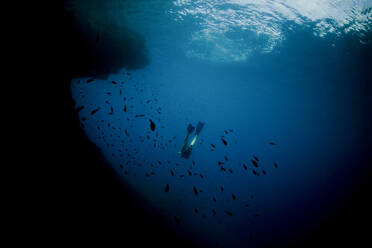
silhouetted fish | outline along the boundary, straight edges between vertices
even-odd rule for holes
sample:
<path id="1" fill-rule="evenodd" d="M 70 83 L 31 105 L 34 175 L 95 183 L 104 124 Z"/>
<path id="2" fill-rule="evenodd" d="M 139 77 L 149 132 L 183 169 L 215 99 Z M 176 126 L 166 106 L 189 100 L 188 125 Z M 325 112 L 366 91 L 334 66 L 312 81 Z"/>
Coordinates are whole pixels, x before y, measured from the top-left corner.
<path id="1" fill-rule="evenodd" d="M 116 85 L 118 83 L 115 81 L 111 81 L 113 82 L 111 83 Z"/>
<path id="2" fill-rule="evenodd" d="M 90 114 L 93 115 L 98 111 L 100 110 L 100 107 L 97 108 L 93 110 L 92 110 Z"/>
<path id="3" fill-rule="evenodd" d="M 264 170 L 262 170 L 262 173 L 265 175 L 268 173 Z"/>
<path id="4" fill-rule="evenodd" d="M 232 195 L 232 199 L 235 200 L 236 200 L 236 197 L 233 193 Z"/>
<path id="5" fill-rule="evenodd" d="M 231 168 L 229 169 L 228 170 L 232 175 L 233 171 Z"/>
<path id="6" fill-rule="evenodd" d="M 247 170 L 247 166 L 244 164 L 243 163 L 243 167 L 246 171 Z"/>
<path id="7" fill-rule="evenodd" d="M 215 145 L 213 144 L 210 145 L 214 148 L 215 148 Z"/>
<path id="8" fill-rule="evenodd" d="M 113 107 L 111 105 L 109 114 L 112 115 L 113 115 L 113 111 L 114 111 Z"/>
<path id="9" fill-rule="evenodd" d="M 254 160 L 259 161 L 258 157 L 254 155 L 253 156 Z"/>
<path id="10" fill-rule="evenodd" d="M 174 174 L 173 170 L 170 170 L 171 176 L 174 176 Z"/>
<path id="11" fill-rule="evenodd" d="M 228 211 L 225 211 L 225 212 L 228 216 L 232 216 L 232 212 Z"/>
<path id="12" fill-rule="evenodd" d="M 273 142 L 269 142 L 270 145 L 275 145 L 277 144 Z"/>
<path id="13" fill-rule="evenodd" d="M 125 104 L 123 110 L 125 113 L 127 110 L 127 106 Z"/>
<path id="14" fill-rule="evenodd" d="M 93 79 L 87 79 L 87 81 L 85 82 L 90 83 L 94 81 L 94 79 Z"/>
<path id="15" fill-rule="evenodd" d="M 130 136 L 130 135 L 126 128 L 125 127 L 124 133 L 125 131 L 126 136 Z"/>
<path id="16" fill-rule="evenodd" d="M 165 188 L 165 192 L 169 192 L 169 184 L 166 184 Z"/>
<path id="17" fill-rule="evenodd" d="M 227 146 L 227 141 L 223 138 L 225 137 L 221 137 L 221 140 L 224 145 Z"/>
<path id="18" fill-rule="evenodd" d="M 257 171 L 256 170 L 252 170 L 252 173 L 255 175 L 257 175 Z"/>
<path id="19" fill-rule="evenodd" d="M 150 119 L 149 122 L 150 120 L 150 127 L 152 131 L 154 131 L 156 126 L 154 122 Z"/>
<path id="20" fill-rule="evenodd" d="M 189 176 L 192 176 L 192 174 L 190 170 L 187 170 Z"/>
<path id="21" fill-rule="evenodd" d="M 251 160 L 252 164 L 257 168 L 258 166 L 257 162 L 255 160 Z"/>
<path id="22" fill-rule="evenodd" d="M 79 113 L 84 107 L 85 106 L 80 106 L 76 108 L 77 113 Z"/>
<path id="23" fill-rule="evenodd" d="M 218 165 L 220 165 L 224 164 L 224 162 L 218 161 Z"/>
<path id="24" fill-rule="evenodd" d="M 216 203 L 216 198 L 214 197 L 212 198 L 215 203 Z"/>
<path id="25" fill-rule="evenodd" d="M 228 157 L 225 155 L 224 157 L 226 161 L 228 161 Z"/>
<path id="26" fill-rule="evenodd" d="M 198 213 L 198 209 L 196 208 L 194 208 L 194 212 L 197 213 Z"/>
<path id="27" fill-rule="evenodd" d="M 195 195 L 198 195 L 198 191 L 196 187 L 194 186 L 193 185 L 193 190 Z"/>
<path id="28" fill-rule="evenodd" d="M 221 193 L 222 192 L 224 191 L 224 187 L 222 186 L 220 186 Z"/>
<path id="29" fill-rule="evenodd" d="M 277 162 L 274 162 L 274 167 L 277 168 L 278 168 L 278 166 Z"/>
<path id="30" fill-rule="evenodd" d="M 142 114 L 138 114 L 134 116 L 136 117 L 134 118 L 143 117 L 146 115 Z"/>

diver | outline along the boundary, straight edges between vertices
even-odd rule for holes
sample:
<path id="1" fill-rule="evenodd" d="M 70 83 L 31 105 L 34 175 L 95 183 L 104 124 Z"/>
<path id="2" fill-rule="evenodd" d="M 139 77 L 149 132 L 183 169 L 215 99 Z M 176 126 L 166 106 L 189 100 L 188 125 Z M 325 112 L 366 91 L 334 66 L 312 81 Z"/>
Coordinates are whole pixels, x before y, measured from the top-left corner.
<path id="1" fill-rule="evenodd" d="M 188 139 L 195 129 L 195 127 L 190 124 L 188 125 L 187 130 L 187 135 L 184 141 L 183 147 L 182 148 L 180 152 L 177 153 L 181 154 L 181 157 L 187 158 L 191 155 L 192 149 L 195 144 L 199 134 L 201 131 L 204 125 L 204 123 L 200 122 L 198 122 L 195 133 L 195 135 L 192 139 L 189 145 L 188 143 Z"/>

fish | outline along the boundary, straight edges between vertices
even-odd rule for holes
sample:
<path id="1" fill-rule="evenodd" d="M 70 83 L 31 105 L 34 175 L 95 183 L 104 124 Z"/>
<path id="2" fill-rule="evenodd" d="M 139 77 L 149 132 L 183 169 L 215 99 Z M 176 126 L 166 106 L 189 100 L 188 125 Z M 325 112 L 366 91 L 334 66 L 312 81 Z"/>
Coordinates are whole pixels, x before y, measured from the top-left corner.
<path id="1" fill-rule="evenodd" d="M 216 198 L 214 197 L 212 199 L 216 204 Z"/>
<path id="2" fill-rule="evenodd" d="M 224 157 L 226 161 L 228 161 L 228 157 L 225 155 Z"/>
<path id="3" fill-rule="evenodd" d="M 222 165 L 220 168 L 221 171 L 226 171 L 226 167 L 225 169 Z"/>
<path id="4" fill-rule="evenodd" d="M 270 145 L 276 145 L 276 143 L 274 142 L 269 142 Z"/>
<path id="5" fill-rule="evenodd" d="M 111 95 L 113 93 L 109 92 L 106 92 L 107 95 Z"/>
<path id="6" fill-rule="evenodd" d="M 192 174 L 190 170 L 187 170 L 189 176 L 192 176 Z"/>
<path id="7" fill-rule="evenodd" d="M 212 213 L 214 217 L 216 214 L 216 210 L 214 209 L 212 209 Z"/>
<path id="8" fill-rule="evenodd" d="M 222 186 L 220 186 L 221 193 L 222 192 L 224 191 L 224 187 Z"/>
<path id="9" fill-rule="evenodd" d="M 274 162 L 274 167 L 277 168 L 278 168 L 278 166 L 277 162 Z"/>
<path id="10" fill-rule="evenodd" d="M 224 162 L 218 161 L 218 165 L 220 165 L 224 164 Z"/>
<path id="11" fill-rule="evenodd" d="M 186 175 L 182 174 L 178 176 L 180 177 L 181 178 L 182 178 Z"/>
<path id="12" fill-rule="evenodd" d="M 126 136 L 130 136 L 130 135 L 126 128 L 125 127 L 124 133 L 125 131 Z"/>
<path id="13" fill-rule="evenodd" d="M 90 83 L 94 81 L 94 79 L 93 79 L 87 79 L 87 81 L 85 82 Z"/>
<path id="14" fill-rule="evenodd" d="M 243 167 L 246 171 L 247 170 L 247 166 L 244 164 L 243 163 Z"/>
<path id="15" fill-rule="evenodd" d="M 228 170 L 232 175 L 233 171 L 231 168 L 229 169 Z"/>
<path id="16" fill-rule="evenodd" d="M 143 117 L 146 115 L 142 114 L 138 114 L 134 116 L 136 117 L 134 118 Z"/>
<path id="17" fill-rule="evenodd" d="M 169 184 L 166 184 L 165 188 L 165 192 L 169 192 Z"/>
<path id="18" fill-rule="evenodd" d="M 257 168 L 258 166 L 257 162 L 255 160 L 251 160 L 252 164 Z"/>
<path id="19" fill-rule="evenodd" d="M 98 111 L 100 110 L 100 107 L 97 108 L 93 110 L 92 110 L 90 114 L 93 115 Z"/>
<path id="20" fill-rule="evenodd" d="M 193 190 L 195 195 L 198 195 L 198 191 L 196 187 L 194 186 L 193 185 Z"/>
<path id="21" fill-rule="evenodd" d="M 83 108 L 84 110 L 84 106 L 80 106 L 76 108 L 77 113 L 79 113 Z"/>
<path id="22" fill-rule="evenodd" d="M 215 148 L 215 145 L 213 144 L 210 145 L 214 148 Z"/>
<path id="23" fill-rule="evenodd" d="M 194 208 L 194 212 L 197 213 L 198 213 L 198 209 L 196 208 Z"/>
<path id="24" fill-rule="evenodd" d="M 264 170 L 262 170 L 262 173 L 265 175 L 268 173 Z"/>
<path id="25" fill-rule="evenodd" d="M 253 155 L 254 161 L 255 159 L 258 163 L 259 159 L 257 156 Z"/>
<path id="26" fill-rule="evenodd" d="M 225 137 L 221 137 L 221 140 L 224 145 L 227 146 L 227 141 L 223 138 Z"/>
<path id="27" fill-rule="evenodd" d="M 232 216 L 232 212 L 228 211 L 225 211 L 226 214 L 231 217 Z"/>
<path id="28" fill-rule="evenodd" d="M 236 197 L 233 193 L 232 196 L 232 200 L 236 200 Z"/>
<path id="29" fill-rule="evenodd" d="M 257 171 L 256 170 L 252 170 L 252 173 L 255 175 L 257 175 Z"/>
<path id="30" fill-rule="evenodd" d="M 125 104 L 123 110 L 125 113 L 127 110 L 127 106 Z"/>
<path id="31" fill-rule="evenodd" d="M 154 122 L 150 119 L 149 122 L 150 120 L 150 127 L 152 131 L 155 131 L 156 126 Z"/>
<path id="32" fill-rule="evenodd" d="M 113 82 L 111 83 L 116 85 L 118 83 L 115 81 L 111 81 Z"/>
<path id="33" fill-rule="evenodd" d="M 113 107 L 111 105 L 109 114 L 112 115 L 113 115 L 113 111 L 114 111 Z"/>
<path id="34" fill-rule="evenodd" d="M 171 176 L 174 176 L 174 174 L 173 170 L 170 170 Z"/>

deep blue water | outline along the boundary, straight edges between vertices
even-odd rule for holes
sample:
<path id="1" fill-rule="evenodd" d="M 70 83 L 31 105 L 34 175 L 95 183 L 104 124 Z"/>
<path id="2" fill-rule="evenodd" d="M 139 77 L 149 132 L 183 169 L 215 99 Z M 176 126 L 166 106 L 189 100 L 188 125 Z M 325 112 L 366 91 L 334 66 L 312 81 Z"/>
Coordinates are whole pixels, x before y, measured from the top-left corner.
<path id="1" fill-rule="evenodd" d="M 126 187 L 135 193 L 141 203 L 184 237 L 204 247 L 215 247 L 217 242 L 221 247 L 262 247 L 266 245 L 284 244 L 309 232 L 330 214 L 337 211 L 368 168 L 371 137 L 371 70 L 368 64 L 371 57 L 371 1 L 314 1 L 312 5 L 302 1 L 118 1 L 73 1 L 67 8 L 74 13 L 92 47 L 97 50 L 96 56 L 102 59 L 90 76 L 75 77 L 71 82 L 71 91 L 82 127 L 88 139 L 99 148 L 109 167 L 115 172 Z M 179 156 L 189 122 L 195 126 L 199 120 L 205 124 L 189 159 Z M 116 66 L 106 69 L 104 65 L 110 57 L 107 54 L 124 53 L 127 59 L 117 61 Z M 258 157 L 258 168 L 251 161 Z M 155 123 L 155 130 L 151 129 L 150 120 Z M 169 192 L 164 191 L 169 184 Z"/>

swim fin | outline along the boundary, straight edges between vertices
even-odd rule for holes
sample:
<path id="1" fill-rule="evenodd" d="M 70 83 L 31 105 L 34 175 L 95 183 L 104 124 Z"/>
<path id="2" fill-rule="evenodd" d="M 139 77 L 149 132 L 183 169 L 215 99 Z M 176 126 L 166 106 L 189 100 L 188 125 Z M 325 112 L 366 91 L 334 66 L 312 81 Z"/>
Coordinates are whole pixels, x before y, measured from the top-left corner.
<path id="1" fill-rule="evenodd" d="M 204 126 L 204 123 L 200 122 L 198 122 L 196 129 L 196 135 L 198 135 L 201 131 Z"/>
<path id="2" fill-rule="evenodd" d="M 189 124 L 187 128 L 188 134 L 191 134 L 195 129 L 194 125 L 193 127 L 192 124 Z"/>

